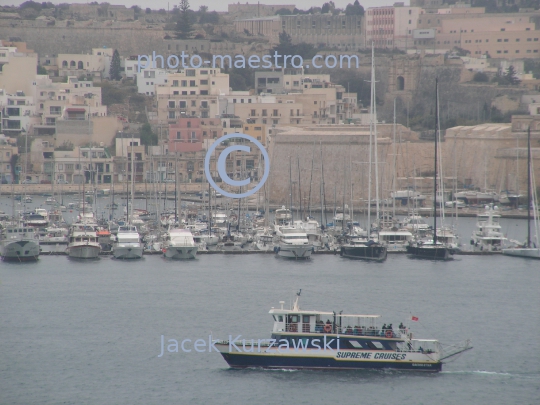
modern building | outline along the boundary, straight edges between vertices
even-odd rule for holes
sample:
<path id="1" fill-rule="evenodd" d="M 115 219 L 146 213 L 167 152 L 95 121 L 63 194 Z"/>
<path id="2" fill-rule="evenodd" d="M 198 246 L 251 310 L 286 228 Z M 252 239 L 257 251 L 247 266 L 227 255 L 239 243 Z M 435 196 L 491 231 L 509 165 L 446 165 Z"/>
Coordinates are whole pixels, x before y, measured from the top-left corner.
<path id="1" fill-rule="evenodd" d="M 10 47 L 0 46 L 0 88 L 9 94 L 15 94 L 19 92 L 26 94 L 31 94 L 32 87 L 32 83 L 35 78 L 38 64 L 38 57 L 36 53 L 19 52 L 17 47 Z"/>
<path id="2" fill-rule="evenodd" d="M 58 75 L 62 77 L 67 76 L 72 76 L 79 77 L 83 75 L 88 77 L 107 78 L 109 77 L 109 71 L 114 51 L 112 48 L 102 47 L 104 48 L 93 48 L 91 54 L 58 54 L 57 59 L 58 71 Z"/>

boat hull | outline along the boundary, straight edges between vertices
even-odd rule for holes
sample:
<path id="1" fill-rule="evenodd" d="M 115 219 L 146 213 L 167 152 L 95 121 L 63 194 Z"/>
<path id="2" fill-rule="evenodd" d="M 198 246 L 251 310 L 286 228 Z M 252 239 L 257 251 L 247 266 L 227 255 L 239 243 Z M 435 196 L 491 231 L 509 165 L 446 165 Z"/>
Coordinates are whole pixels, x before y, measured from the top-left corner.
<path id="1" fill-rule="evenodd" d="M 143 255 L 143 246 L 113 246 L 113 255 L 116 259 L 127 260 L 140 259 Z"/>
<path id="2" fill-rule="evenodd" d="M 374 261 L 384 261 L 387 257 L 387 247 L 378 245 L 376 246 L 341 246 L 340 256 L 347 258 L 367 260 Z"/>
<path id="3" fill-rule="evenodd" d="M 308 246 L 288 246 L 280 245 L 277 249 L 277 256 L 290 259 L 310 259 L 312 252 L 312 246 L 306 245 Z"/>
<path id="4" fill-rule="evenodd" d="M 69 257 L 79 259 L 94 259 L 98 258 L 101 248 L 97 246 L 91 245 L 80 245 L 78 246 L 72 246 L 68 248 L 68 253 Z"/>
<path id="5" fill-rule="evenodd" d="M 26 241 L 16 241 L 10 242 L 4 245 L 2 249 L 2 260 L 7 261 L 21 262 L 24 261 L 37 261 L 40 253 L 40 248 L 38 243 L 31 241 Z"/>
<path id="6" fill-rule="evenodd" d="M 229 366 L 235 368 L 289 369 L 296 370 L 306 369 L 317 370 L 345 370 L 368 369 L 380 369 L 438 372 L 442 370 L 442 362 L 430 360 L 427 356 L 415 356 L 420 358 L 416 360 L 372 360 L 356 359 L 352 358 L 356 354 L 353 352 L 342 352 L 336 353 L 336 356 L 301 354 L 284 354 L 276 355 L 265 353 L 249 354 L 251 353 L 239 353 L 220 350 L 220 345 L 216 344 L 216 346 Z M 346 356 L 352 356 L 345 358 L 338 358 L 337 355 Z M 394 353 L 384 353 L 389 357 Z"/>
<path id="7" fill-rule="evenodd" d="M 198 247 L 194 246 L 184 247 L 172 247 L 170 246 L 165 249 L 164 255 L 166 258 L 173 259 L 195 259 Z"/>
<path id="8" fill-rule="evenodd" d="M 503 249 L 502 252 L 505 255 L 517 257 L 529 258 L 534 259 L 540 259 L 540 249 L 526 248 L 516 248 L 512 249 Z"/>
<path id="9" fill-rule="evenodd" d="M 411 246 L 407 246 L 407 253 L 412 255 L 418 258 L 423 258 L 433 260 L 451 260 L 453 252 L 446 247 L 431 247 Z"/>

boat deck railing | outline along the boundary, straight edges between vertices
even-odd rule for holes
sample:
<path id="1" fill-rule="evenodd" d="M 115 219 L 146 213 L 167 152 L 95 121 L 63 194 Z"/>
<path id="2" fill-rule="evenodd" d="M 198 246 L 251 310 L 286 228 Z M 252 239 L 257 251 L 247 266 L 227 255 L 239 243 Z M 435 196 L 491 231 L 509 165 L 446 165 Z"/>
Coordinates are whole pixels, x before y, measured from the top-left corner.
<path id="1" fill-rule="evenodd" d="M 343 335 L 362 336 L 368 336 L 388 338 L 403 338 L 407 336 L 408 331 L 405 329 L 401 329 L 397 331 L 390 329 L 381 329 L 372 327 L 358 326 L 351 327 L 349 326 L 345 327 L 331 324 L 316 324 L 314 329 L 311 324 L 305 323 L 286 323 L 285 328 L 285 332 L 310 333 L 330 333 Z"/>

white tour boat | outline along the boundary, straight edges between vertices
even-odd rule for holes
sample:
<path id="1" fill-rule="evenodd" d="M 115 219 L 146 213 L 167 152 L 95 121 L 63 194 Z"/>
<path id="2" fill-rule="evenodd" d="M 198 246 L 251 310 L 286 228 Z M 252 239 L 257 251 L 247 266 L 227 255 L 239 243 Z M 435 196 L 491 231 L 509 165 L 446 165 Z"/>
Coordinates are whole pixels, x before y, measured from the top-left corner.
<path id="1" fill-rule="evenodd" d="M 0 237 L 0 244 L 2 260 L 19 262 L 26 261 L 36 261 L 38 258 L 40 253 L 39 238 L 35 228 L 27 226 L 9 226 L 1 230 Z"/>

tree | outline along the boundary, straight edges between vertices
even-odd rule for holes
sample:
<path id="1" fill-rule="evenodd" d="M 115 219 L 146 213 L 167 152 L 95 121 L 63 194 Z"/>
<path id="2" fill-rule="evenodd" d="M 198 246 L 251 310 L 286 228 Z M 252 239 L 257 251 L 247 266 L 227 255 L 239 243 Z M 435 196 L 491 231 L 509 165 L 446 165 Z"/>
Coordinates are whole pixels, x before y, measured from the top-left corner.
<path id="1" fill-rule="evenodd" d="M 328 12 L 333 13 L 336 8 L 334 3 L 333 1 L 329 1 L 329 2 L 323 4 L 322 8 L 321 9 L 321 13 L 323 14 L 330 13 Z"/>
<path id="2" fill-rule="evenodd" d="M 109 73 L 110 79 L 113 80 L 121 80 L 121 73 L 120 58 L 119 53 L 117 49 L 115 49 L 113 55 L 111 62 Z"/>
<path id="3" fill-rule="evenodd" d="M 349 4 L 346 6 L 345 13 L 347 15 L 358 15 L 363 16 L 364 14 L 364 9 L 360 4 L 358 0 L 355 0 L 353 4 Z"/>
<path id="4" fill-rule="evenodd" d="M 299 14 L 294 12 L 290 13 L 292 12 L 288 9 L 286 8 L 280 8 L 282 9 L 277 10 L 275 14 L 276 15 L 284 15 Z M 295 11 L 298 11 L 296 8 Z"/>
<path id="5" fill-rule="evenodd" d="M 157 134 L 154 134 L 151 128 L 150 124 L 146 123 L 141 126 L 140 131 L 140 136 L 141 144 L 143 145 L 152 146 L 157 145 L 158 141 L 158 137 Z"/>
<path id="6" fill-rule="evenodd" d="M 40 75 L 46 75 L 48 74 L 46 69 L 43 66 L 39 65 L 37 67 L 37 74 Z"/>
<path id="7" fill-rule="evenodd" d="M 190 15 L 191 10 L 190 9 L 190 5 L 188 0 L 181 0 L 179 6 L 180 14 L 180 18 L 177 23 L 175 31 L 176 31 L 176 37 L 179 39 L 183 39 L 188 38 L 192 31 L 193 30 Z"/>
<path id="8" fill-rule="evenodd" d="M 513 65 L 510 65 L 504 75 L 504 77 L 508 83 L 508 84 L 513 85 L 518 85 L 521 81 L 517 78 L 516 73 L 516 71 Z"/>
<path id="9" fill-rule="evenodd" d="M 476 72 L 474 76 L 473 77 L 473 81 L 476 82 L 488 82 L 489 80 L 489 78 L 487 74 L 483 72 Z"/>
<path id="10" fill-rule="evenodd" d="M 286 55 L 291 55 L 289 56 L 297 55 L 301 56 L 304 60 L 313 58 L 316 54 L 316 50 L 313 45 L 305 43 L 301 43 L 294 45 L 290 36 L 285 31 L 279 34 L 279 44 L 270 50 L 270 54 L 273 59 L 276 52 L 281 56 L 276 59 L 279 65 L 283 66 L 283 56 Z M 292 61 L 290 58 L 287 63 L 287 67 L 292 67 Z M 294 61 L 294 63 L 298 63 L 298 61 Z"/>

